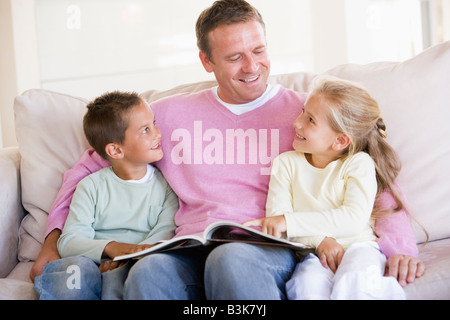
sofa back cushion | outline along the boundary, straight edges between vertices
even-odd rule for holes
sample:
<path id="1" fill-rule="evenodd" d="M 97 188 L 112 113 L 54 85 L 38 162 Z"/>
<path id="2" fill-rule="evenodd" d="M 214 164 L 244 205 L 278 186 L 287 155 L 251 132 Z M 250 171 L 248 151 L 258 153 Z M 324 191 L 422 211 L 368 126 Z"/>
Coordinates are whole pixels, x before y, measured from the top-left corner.
<path id="1" fill-rule="evenodd" d="M 326 73 L 363 83 L 378 101 L 388 127 L 389 141 L 399 153 L 403 163 L 403 169 L 399 181 L 409 200 L 413 213 L 429 232 L 432 239 L 450 237 L 450 202 L 448 198 L 450 194 L 450 144 L 445 139 L 450 136 L 450 89 L 450 41 L 434 47 L 412 59 L 401 63 L 375 63 L 367 65 L 344 65 L 335 68 Z M 88 99 L 42 90 L 36 89 L 28 91 L 17 97 L 14 105 L 16 117 L 16 132 L 21 156 L 22 202 L 28 214 L 21 223 L 20 235 L 19 260 L 24 261 L 35 260 L 43 243 L 48 214 L 62 182 L 64 172 L 71 168 L 89 146 L 82 131 L 82 119 Z M 296 73 L 270 77 L 270 82 L 302 92 L 307 91 L 314 74 L 306 73 Z M 183 85 L 167 91 L 158 91 L 152 90 L 142 93 L 143 97 L 150 102 L 176 93 L 197 91 L 217 85 L 214 81 Z M 424 241 L 424 234 L 416 227 L 416 234 L 419 242 Z"/>
<path id="2" fill-rule="evenodd" d="M 21 169 L 22 203 L 28 214 L 22 222 L 20 231 L 19 254 L 19 260 L 23 261 L 34 260 L 39 252 L 46 228 L 48 214 L 58 191 L 61 186 L 63 175 L 67 169 L 72 167 L 85 149 L 89 147 L 82 130 L 82 118 L 84 114 L 87 100 L 44 90 L 30 90 L 15 98 L 16 133 L 19 145 L 19 150 L 22 156 Z"/>

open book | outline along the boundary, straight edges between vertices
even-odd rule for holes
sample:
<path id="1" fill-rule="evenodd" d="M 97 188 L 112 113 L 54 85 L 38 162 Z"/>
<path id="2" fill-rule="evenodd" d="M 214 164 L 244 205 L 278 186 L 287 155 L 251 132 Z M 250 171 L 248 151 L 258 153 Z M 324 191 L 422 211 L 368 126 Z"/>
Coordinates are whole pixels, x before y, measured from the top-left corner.
<path id="1" fill-rule="evenodd" d="M 116 261 L 142 257 L 149 254 L 182 248 L 206 245 L 212 243 L 243 242 L 255 244 L 266 245 L 289 247 L 298 251 L 313 252 L 312 248 L 300 243 L 292 242 L 263 233 L 254 229 L 237 223 L 226 221 L 221 221 L 212 224 L 206 228 L 204 232 L 199 234 L 176 237 L 169 240 L 165 240 L 158 243 L 152 247 L 135 253 L 119 256 L 113 259 Z"/>

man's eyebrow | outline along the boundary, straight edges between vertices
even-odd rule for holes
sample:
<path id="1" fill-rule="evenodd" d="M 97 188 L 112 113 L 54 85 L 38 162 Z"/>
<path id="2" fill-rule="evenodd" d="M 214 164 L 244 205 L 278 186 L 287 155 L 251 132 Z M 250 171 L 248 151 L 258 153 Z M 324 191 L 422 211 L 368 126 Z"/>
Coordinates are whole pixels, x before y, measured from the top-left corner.
<path id="1" fill-rule="evenodd" d="M 231 53 L 225 56 L 225 58 L 230 58 L 235 56 L 240 55 L 243 53 L 241 52 L 233 52 L 235 53 Z M 262 44 L 262 45 L 255 47 L 252 51 L 264 49 L 268 48 L 267 47 L 266 45 Z"/>
<path id="2" fill-rule="evenodd" d="M 235 52 L 237 53 L 232 53 L 224 57 L 227 59 L 229 59 L 230 58 L 241 54 L 241 52 Z"/>

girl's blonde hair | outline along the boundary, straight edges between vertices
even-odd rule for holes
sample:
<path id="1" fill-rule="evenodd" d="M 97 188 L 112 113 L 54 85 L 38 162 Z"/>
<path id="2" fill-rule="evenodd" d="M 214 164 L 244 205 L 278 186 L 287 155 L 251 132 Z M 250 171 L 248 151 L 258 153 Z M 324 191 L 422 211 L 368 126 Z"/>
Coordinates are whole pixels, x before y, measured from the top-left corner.
<path id="1" fill-rule="evenodd" d="M 328 114 L 329 121 L 331 126 L 336 132 L 345 133 L 350 137 L 351 142 L 347 149 L 343 152 L 343 157 L 347 157 L 355 154 L 359 152 L 367 152 L 375 162 L 377 185 L 377 198 L 385 191 L 390 191 L 396 202 L 396 207 L 391 210 L 382 209 L 375 205 L 372 217 L 372 222 L 388 211 L 392 213 L 407 208 L 395 185 L 395 181 L 401 169 L 401 163 L 397 154 L 394 150 L 386 141 L 386 127 L 383 121 L 378 104 L 371 96 L 367 90 L 361 86 L 351 82 L 328 76 L 320 76 L 314 80 L 311 95 L 320 95 L 327 103 L 330 111 Z"/>

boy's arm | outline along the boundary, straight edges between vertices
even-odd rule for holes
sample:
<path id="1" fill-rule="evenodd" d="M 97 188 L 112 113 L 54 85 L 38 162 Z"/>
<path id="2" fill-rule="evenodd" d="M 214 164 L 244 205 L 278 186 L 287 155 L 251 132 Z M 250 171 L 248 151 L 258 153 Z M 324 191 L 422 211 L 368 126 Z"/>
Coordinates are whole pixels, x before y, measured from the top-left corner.
<path id="1" fill-rule="evenodd" d="M 46 230 L 44 243 L 40 253 L 35 262 L 30 272 L 30 277 L 33 282 L 35 277 L 40 275 L 46 264 L 60 258 L 57 248 L 57 241 L 60 236 L 66 220 L 73 194 L 79 181 L 88 175 L 101 169 L 101 168 L 109 166 L 109 163 L 98 155 L 92 148 L 85 152 L 77 163 L 65 173 L 62 186 L 50 211 Z"/>
<path id="2" fill-rule="evenodd" d="M 47 224 L 46 236 L 55 229 L 62 230 L 68 215 L 71 201 L 78 183 L 85 177 L 92 173 L 96 172 L 105 167 L 110 166 L 108 162 L 99 156 L 93 149 L 90 149 L 85 152 L 77 163 L 65 173 L 62 186 L 58 193 L 55 201 L 50 211 Z"/>
<path id="3" fill-rule="evenodd" d="M 156 225 L 152 229 L 145 240 L 140 243 L 143 244 L 155 244 L 162 240 L 166 240 L 170 239 L 174 236 L 176 227 L 175 222 L 175 215 L 179 207 L 178 197 L 177 196 L 168 184 L 167 185 L 166 193 L 163 206 L 158 218 Z"/>
<path id="4" fill-rule="evenodd" d="M 59 253 L 61 257 L 78 256 L 86 256 L 100 265 L 105 247 L 111 240 L 101 240 L 95 239 L 95 231 L 94 227 L 97 195 L 97 188 L 91 179 L 87 178 L 79 183 L 73 196 L 68 217 L 61 235 L 58 240 L 57 245 Z"/>

